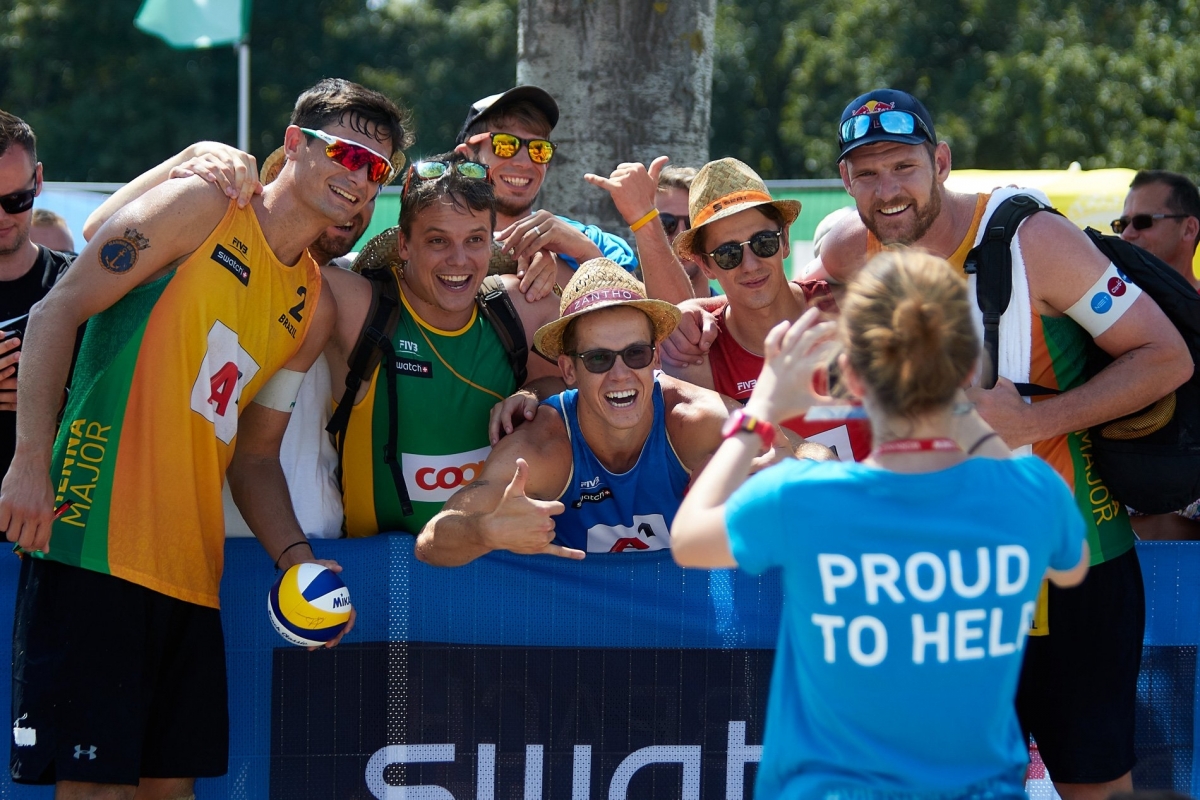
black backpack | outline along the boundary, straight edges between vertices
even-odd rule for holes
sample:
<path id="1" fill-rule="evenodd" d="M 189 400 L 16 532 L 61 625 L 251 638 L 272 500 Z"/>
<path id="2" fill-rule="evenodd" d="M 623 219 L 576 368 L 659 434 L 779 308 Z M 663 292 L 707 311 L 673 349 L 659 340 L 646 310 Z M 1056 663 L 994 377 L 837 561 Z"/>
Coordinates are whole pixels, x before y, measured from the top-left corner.
<path id="1" fill-rule="evenodd" d="M 1116 498 L 1141 512 L 1155 514 L 1180 510 L 1200 497 L 1200 371 L 1194 371 L 1190 379 L 1170 394 L 1138 412 L 1092 427 L 1089 432 L 1096 468 Z M 977 275 L 977 301 L 984 318 L 984 371 L 980 385 L 989 390 L 996 384 L 1000 317 L 1009 304 L 1012 288 L 1011 242 L 1021 221 L 1037 211 L 1059 212 L 1024 194 L 1003 201 L 986 223 L 985 234 L 979 245 L 968 254 L 964 269 Z M 1200 363 L 1200 294 L 1169 265 L 1142 249 L 1123 240 L 1089 228 L 1084 231 L 1094 244 L 1123 274 L 1157 303 L 1185 340 L 1194 364 Z M 1084 375 L 1089 379 L 1114 359 L 1090 341 Z M 1057 394 L 1057 390 L 1030 384 L 1016 384 L 1022 396 Z"/>
<path id="2" fill-rule="evenodd" d="M 389 416 L 388 435 L 383 447 L 384 460 L 391 472 L 404 516 L 411 516 L 414 512 L 397 454 L 398 396 L 396 385 L 395 352 L 390 339 L 398 325 L 400 302 L 398 285 L 391 265 L 361 271 L 370 282 L 372 298 L 366 320 L 349 358 L 345 391 L 325 430 L 335 436 L 339 458 L 339 472 L 343 453 L 345 434 L 356 396 L 362 383 L 379 366 L 387 372 L 388 410 Z M 494 274 L 485 278 L 476 296 L 476 304 L 482 317 L 491 324 L 505 351 L 518 387 L 524 384 L 527 376 L 526 363 L 529 352 L 523 325 L 500 277 Z"/>

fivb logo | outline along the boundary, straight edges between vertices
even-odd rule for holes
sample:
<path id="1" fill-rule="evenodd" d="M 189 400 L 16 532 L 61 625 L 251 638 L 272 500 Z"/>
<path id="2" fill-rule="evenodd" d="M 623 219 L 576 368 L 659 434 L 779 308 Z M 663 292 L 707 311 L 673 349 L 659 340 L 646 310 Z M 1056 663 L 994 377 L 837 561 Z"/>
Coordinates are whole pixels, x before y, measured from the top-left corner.
<path id="1" fill-rule="evenodd" d="M 482 472 L 484 463 L 492 448 L 486 446 L 475 450 L 450 455 L 434 456 L 404 453 L 402 457 L 402 470 L 412 500 L 423 502 L 445 502 L 460 488 L 477 479 Z"/>
<path id="2" fill-rule="evenodd" d="M 259 366 L 239 343 L 237 333 L 217 320 L 208 333 L 208 347 L 191 391 L 190 408 L 214 424 L 216 437 L 228 446 L 237 433 L 238 407 L 242 391 L 259 371 Z"/>
<path id="3" fill-rule="evenodd" d="M 454 762 L 456 745 L 447 744 L 395 745 L 382 748 L 373 754 L 365 770 L 365 781 L 368 789 L 377 800 L 457 800 L 450 791 L 440 785 L 399 786 L 386 782 L 385 773 L 391 765 Z M 698 745 L 656 745 L 639 749 L 624 758 L 613 773 L 605 796 L 610 800 L 629 800 L 629 786 L 635 774 L 644 767 L 656 764 L 681 764 L 682 768 L 681 800 L 700 800 L 702 747 Z M 761 762 L 762 745 L 745 745 L 746 721 L 730 721 L 728 725 L 725 800 L 743 800 L 744 771 L 747 764 Z M 592 796 L 592 745 L 574 745 L 571 800 L 583 800 Z M 495 800 L 496 744 L 478 744 L 477 757 L 476 800 Z M 543 796 L 543 744 L 526 745 L 526 754 L 523 795 L 528 800 L 541 800 Z"/>

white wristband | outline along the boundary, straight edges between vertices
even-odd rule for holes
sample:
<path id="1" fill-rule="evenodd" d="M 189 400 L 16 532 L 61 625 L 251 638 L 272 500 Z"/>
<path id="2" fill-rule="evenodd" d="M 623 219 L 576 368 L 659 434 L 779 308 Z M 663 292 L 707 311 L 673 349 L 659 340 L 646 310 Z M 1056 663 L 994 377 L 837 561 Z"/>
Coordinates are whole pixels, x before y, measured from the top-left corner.
<path id="1" fill-rule="evenodd" d="M 1102 276 L 1064 313 L 1082 327 L 1094 338 L 1100 336 L 1121 318 L 1142 293 L 1141 289 L 1128 281 L 1127 277 L 1110 262 Z"/>
<path id="2" fill-rule="evenodd" d="M 279 369 L 266 383 L 253 398 L 253 402 L 278 411 L 290 414 L 293 409 L 303 380 L 306 373 L 294 371 L 287 369 Z"/>

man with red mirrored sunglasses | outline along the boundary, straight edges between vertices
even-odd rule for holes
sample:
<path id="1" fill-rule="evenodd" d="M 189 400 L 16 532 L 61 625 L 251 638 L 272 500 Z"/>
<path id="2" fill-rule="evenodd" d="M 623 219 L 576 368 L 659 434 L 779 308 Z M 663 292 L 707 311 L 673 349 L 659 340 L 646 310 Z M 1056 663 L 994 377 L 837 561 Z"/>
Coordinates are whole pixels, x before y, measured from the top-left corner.
<path id="1" fill-rule="evenodd" d="M 581 261 L 603 256 L 632 272 L 638 265 L 633 249 L 620 237 L 545 210 L 532 211 L 556 149 L 550 137 L 559 117 L 558 105 L 548 93 L 535 86 L 520 86 L 479 100 L 470 107 L 456 142 L 457 151 L 490 168 L 497 198 L 496 240 L 505 253 L 516 259 L 521 276 L 521 290 L 531 300 L 547 295 L 556 283 L 564 286 Z"/>
<path id="2" fill-rule="evenodd" d="M 1149 296 L 1122 282 L 1116 294 L 1106 290 L 1117 271 L 1074 223 L 1054 213 L 1034 213 L 1021 224 L 1011 244 L 1013 276 L 1010 304 L 999 320 L 998 382 L 991 390 L 975 386 L 967 391 L 979 412 L 1012 449 L 1041 456 L 1074 488 L 1087 527 L 1092 566 L 1084 583 L 1070 590 L 1048 587 L 1031 627 L 1016 704 L 1021 723 L 1032 736 L 1063 800 L 1089 800 L 1132 788 L 1135 703 L 1144 620 L 1142 579 L 1128 515 L 1093 468 L 1087 428 L 1144 408 L 1190 378 L 1194 366 L 1179 332 Z M 832 279 L 844 283 L 876 252 L 895 245 L 919 247 L 963 269 L 967 255 L 986 233 L 991 213 L 1005 196 L 1032 191 L 1010 187 L 987 194 L 962 194 L 945 188 L 951 168 L 950 146 L 936 138 L 931 115 L 918 98 L 897 89 L 874 89 L 847 104 L 837 128 L 840 175 L 859 212 L 838 222 L 823 242 L 818 265 Z M 1082 376 L 1088 338 L 1116 359 L 1088 381 Z M 1015 383 L 1037 384 L 1060 392 L 1025 402 Z"/>
<path id="3" fill-rule="evenodd" d="M 30 238 L 34 199 L 42 190 L 43 166 L 37 160 L 35 134 L 28 124 L 10 113 L 0 110 L 0 340 L 0 424 L 0 476 L 6 473 L 16 445 L 16 370 L 28 312 L 47 292 L 73 259 L 72 255 L 34 244 Z"/>
<path id="4" fill-rule="evenodd" d="M 222 485 L 226 480 L 248 523 L 278 568 L 316 560 L 294 515 L 279 461 L 279 448 L 300 383 L 333 329 L 338 310 L 306 248 L 329 226 L 346 223 L 374 199 L 383 170 L 371 161 L 398 151 L 409 139 L 400 108 L 380 94 L 344 80 L 327 79 L 300 95 L 284 138 L 286 162 L 278 178 L 244 206 L 198 177 L 162 182 L 112 214 L 59 282 L 31 313 L 19 390 L 18 448 L 0 491 L 0 527 L 24 554 L 15 627 L 13 713 L 23 730 L 14 736 L 10 770 L 16 783 L 57 784 L 59 797 L 191 797 L 195 777 L 222 775 L 227 768 L 228 712 L 219 594 L 224 544 Z M 55 423 L 76 327 L 91 316 L 61 428 Z M 121 625 L 100 625 L 80 608 L 101 608 Z"/>

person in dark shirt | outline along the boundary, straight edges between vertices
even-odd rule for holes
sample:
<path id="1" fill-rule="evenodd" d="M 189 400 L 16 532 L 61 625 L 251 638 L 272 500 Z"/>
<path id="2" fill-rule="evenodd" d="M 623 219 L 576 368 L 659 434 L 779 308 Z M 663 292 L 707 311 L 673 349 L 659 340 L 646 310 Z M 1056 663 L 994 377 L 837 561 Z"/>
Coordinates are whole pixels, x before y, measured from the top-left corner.
<path id="1" fill-rule="evenodd" d="M 0 109 L 0 338 L 5 339 L 0 344 L 0 476 L 7 472 L 16 445 L 16 367 L 28 312 L 49 290 L 59 275 L 71 262 L 72 256 L 32 243 L 30 236 L 33 202 L 43 187 L 43 168 L 36 155 L 36 138 L 30 126 L 17 117 Z"/>

